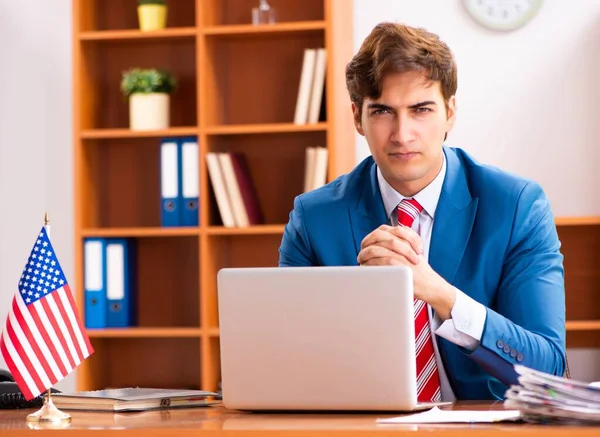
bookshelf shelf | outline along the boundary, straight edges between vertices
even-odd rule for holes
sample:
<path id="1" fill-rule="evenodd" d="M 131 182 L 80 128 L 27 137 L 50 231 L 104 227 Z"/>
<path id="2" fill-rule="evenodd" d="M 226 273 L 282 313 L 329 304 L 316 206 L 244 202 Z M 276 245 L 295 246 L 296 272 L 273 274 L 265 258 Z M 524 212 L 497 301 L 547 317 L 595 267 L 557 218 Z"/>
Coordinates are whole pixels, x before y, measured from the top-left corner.
<path id="1" fill-rule="evenodd" d="M 254 225 L 256 226 L 230 228 L 218 226 L 208 227 L 206 231 L 206 235 L 226 236 L 235 235 L 282 235 L 284 230 L 285 225 Z"/>
<path id="2" fill-rule="evenodd" d="M 220 333 L 219 332 L 219 328 L 207 328 L 205 331 L 205 335 L 207 335 L 209 337 L 219 337 Z"/>
<path id="3" fill-rule="evenodd" d="M 214 35 L 227 36 L 235 36 L 239 35 L 244 36 L 251 35 L 285 33 L 289 33 L 311 31 L 321 31 L 326 29 L 326 21 L 300 21 L 298 22 L 277 23 L 268 25 L 253 25 L 249 24 L 233 25 L 224 25 L 207 27 L 202 30 L 202 33 L 208 36 Z"/>
<path id="4" fill-rule="evenodd" d="M 90 338 L 196 338 L 200 338 L 202 334 L 202 330 L 199 328 L 123 328 L 121 329 L 91 329 L 87 331 Z"/>
<path id="5" fill-rule="evenodd" d="M 109 139 L 132 138 L 170 137 L 183 136 L 192 136 L 198 134 L 198 128 L 194 127 L 173 127 L 165 130 L 145 131 L 136 131 L 124 128 L 114 129 L 86 129 L 81 131 L 80 134 L 81 139 Z"/>
<path id="6" fill-rule="evenodd" d="M 292 123 L 279 123 L 257 124 L 231 125 L 223 125 L 209 126 L 204 129 L 204 133 L 208 135 L 229 135 L 252 134 L 286 133 L 305 132 L 312 132 L 327 131 L 327 123 L 321 122 L 322 123 L 300 125 Z"/>
<path id="7" fill-rule="evenodd" d="M 580 217 L 558 217 L 554 220 L 557 226 L 575 226 L 596 225 L 600 225 L 600 216 L 584 216 Z"/>
<path id="8" fill-rule="evenodd" d="M 345 81 L 345 67 L 353 55 L 353 14 L 351 0 L 272 1 L 277 11 L 277 24 L 252 26 L 251 11 L 257 0 L 180 0 L 168 2 L 167 28 L 156 32 L 142 32 L 138 29 L 137 0 L 73 0 L 73 127 L 74 149 L 75 271 L 73 288 L 85 321 L 84 242 L 89 237 L 134 239 L 136 244 L 137 324 L 132 328 L 89 330 L 96 353 L 77 369 L 77 390 L 93 390 L 107 387 L 163 384 L 171 388 L 198 388 L 215 391 L 220 380 L 217 276 L 219 269 L 231 267 L 270 267 L 278 264 L 278 250 L 294 197 L 303 192 L 308 152 L 317 146 L 329 153 L 320 170 L 330 180 L 354 168 L 354 128 Z M 161 139 L 196 136 L 198 145 L 197 195 L 199 202 L 199 225 L 195 227 L 162 227 Z M 266 224 L 232 228 L 224 227 L 207 166 L 209 153 L 244 154 Z M 119 89 L 123 70 L 135 67 L 169 69 L 179 83 L 170 100 L 170 128 L 156 131 L 130 131 L 128 103 Z M 321 93 L 318 123 L 294 124 L 305 50 L 314 47 L 326 49 L 325 87 Z"/>
<path id="9" fill-rule="evenodd" d="M 567 331 L 600 331 L 600 320 L 572 320 L 566 322 L 566 327 Z"/>
<path id="10" fill-rule="evenodd" d="M 81 234 L 84 237 L 164 237 L 187 236 L 196 236 L 200 235 L 200 229 L 191 227 L 175 227 L 171 228 L 155 227 L 139 227 L 135 228 L 90 228 L 82 229 Z"/>
<path id="11" fill-rule="evenodd" d="M 110 41 L 133 40 L 157 40 L 173 38 L 192 38 L 196 36 L 198 32 L 197 27 L 181 27 L 179 28 L 169 28 L 157 31 L 142 31 L 134 29 L 112 30 L 80 32 L 79 37 L 80 41 Z"/>

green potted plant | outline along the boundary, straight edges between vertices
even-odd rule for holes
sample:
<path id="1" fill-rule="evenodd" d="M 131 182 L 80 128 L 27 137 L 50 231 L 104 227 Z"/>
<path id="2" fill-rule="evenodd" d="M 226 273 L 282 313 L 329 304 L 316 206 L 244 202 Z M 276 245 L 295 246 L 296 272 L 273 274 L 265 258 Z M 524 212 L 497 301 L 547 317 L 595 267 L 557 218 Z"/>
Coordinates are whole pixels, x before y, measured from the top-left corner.
<path id="1" fill-rule="evenodd" d="M 140 68 L 133 68 L 122 73 L 121 90 L 125 97 L 129 99 L 130 130 L 157 130 L 169 128 L 170 123 L 170 95 L 177 86 L 176 80 L 169 72 L 153 68 L 146 69 Z"/>
<path id="2" fill-rule="evenodd" d="M 138 4 L 137 8 L 139 25 L 141 31 L 156 31 L 165 28 L 167 17 L 167 8 L 165 0 L 138 0 Z"/>

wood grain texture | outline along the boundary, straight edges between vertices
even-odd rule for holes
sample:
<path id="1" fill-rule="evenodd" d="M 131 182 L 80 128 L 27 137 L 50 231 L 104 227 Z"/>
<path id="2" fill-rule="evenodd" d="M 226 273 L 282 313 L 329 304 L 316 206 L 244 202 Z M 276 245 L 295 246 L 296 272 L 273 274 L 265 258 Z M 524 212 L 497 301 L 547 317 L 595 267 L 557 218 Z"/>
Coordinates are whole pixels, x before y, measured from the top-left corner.
<path id="1" fill-rule="evenodd" d="M 235 437 L 240 436 L 320 437 L 411 436 L 423 434 L 438 437 L 497 437 L 509 435 L 554 437 L 567 435 L 577 437 L 598 436 L 599 427 L 537 425 L 516 423 L 421 425 L 381 425 L 376 423 L 377 418 L 396 417 L 401 413 L 335 413 L 305 414 L 293 413 L 271 414 L 242 412 L 218 407 L 161 410 L 136 413 L 110 413 L 71 411 L 72 420 L 64 434 L 90 435 L 103 437 L 110 435 L 144 437 L 148 436 L 177 437 L 197 434 L 210 437 L 221 436 Z M 7 436 L 38 436 L 38 430 L 29 428 L 24 419 L 32 410 L 0 410 L 0 422 Z M 503 410 L 502 403 L 476 402 L 466 402 L 443 408 L 478 410 Z M 46 429 L 51 429 L 51 425 L 41 426 Z"/>

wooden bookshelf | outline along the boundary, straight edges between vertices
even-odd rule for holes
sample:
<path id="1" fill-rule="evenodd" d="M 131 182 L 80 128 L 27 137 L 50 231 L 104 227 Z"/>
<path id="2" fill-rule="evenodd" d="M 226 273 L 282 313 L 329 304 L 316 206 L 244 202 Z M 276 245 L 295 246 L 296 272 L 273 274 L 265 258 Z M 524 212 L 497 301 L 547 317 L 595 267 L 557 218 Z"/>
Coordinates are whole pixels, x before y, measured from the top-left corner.
<path id="1" fill-rule="evenodd" d="M 159 386 L 217 390 L 220 374 L 216 276 L 221 267 L 277 266 L 278 249 L 293 201 L 303 188 L 305 148 L 319 144 L 329 149 L 328 180 L 354 168 L 354 130 L 344 76 L 345 65 L 353 56 L 352 5 L 350 0 L 270 0 L 277 11 L 276 24 L 256 26 L 251 24 L 251 10 L 259 0 L 178 0 L 169 2 L 167 29 L 147 33 L 138 30 L 136 0 L 73 0 L 73 44 L 75 252 L 75 293 L 84 315 L 83 241 L 89 237 L 128 237 L 136 240 L 138 253 L 138 324 L 132 328 L 88 330 L 96 352 L 77 369 L 77 389 L 86 390 L 124 386 Z M 163 228 L 160 219 L 160 140 L 166 137 L 197 136 L 200 149 L 200 187 L 199 227 Z M 204 158 L 208 152 L 237 152 L 245 152 L 267 223 L 263 225 L 240 228 L 225 228 L 218 218 Z M 130 131 L 127 102 L 120 92 L 121 72 L 132 67 L 157 67 L 172 71 L 180 85 L 171 98 L 170 128 L 158 131 Z M 293 123 L 304 48 L 325 47 L 328 53 L 325 95 L 326 116 L 314 124 L 298 125 Z"/>
<path id="2" fill-rule="evenodd" d="M 600 347 L 600 307 L 599 303 L 600 289 L 600 217 L 588 216 L 590 217 L 558 217 L 556 221 L 562 252 L 564 256 L 566 301 L 566 314 L 567 348 L 586 347 Z"/>

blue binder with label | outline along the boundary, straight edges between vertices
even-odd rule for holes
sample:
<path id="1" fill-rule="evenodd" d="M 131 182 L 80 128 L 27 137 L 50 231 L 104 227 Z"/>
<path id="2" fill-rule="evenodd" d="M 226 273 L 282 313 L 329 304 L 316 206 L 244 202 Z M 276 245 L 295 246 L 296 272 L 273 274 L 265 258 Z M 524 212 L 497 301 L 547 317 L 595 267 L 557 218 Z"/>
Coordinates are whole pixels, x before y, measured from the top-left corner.
<path id="1" fill-rule="evenodd" d="M 196 137 L 184 137 L 179 140 L 181 164 L 179 171 L 181 184 L 180 188 L 181 198 L 180 210 L 181 214 L 181 226 L 198 226 L 199 222 L 199 149 L 198 142 Z"/>
<path id="2" fill-rule="evenodd" d="M 180 215 L 181 177 L 180 175 L 181 161 L 180 147 L 176 138 L 169 138 L 161 140 L 160 150 L 161 204 L 161 222 L 163 227 L 176 227 L 181 225 Z"/>
<path id="3" fill-rule="evenodd" d="M 106 241 L 102 238 L 86 238 L 84 241 L 84 295 L 85 299 L 84 312 L 85 327 L 91 329 L 96 329 L 105 328 L 107 323 L 106 319 L 107 309 L 105 269 L 106 262 L 105 255 L 105 249 Z"/>
<path id="4" fill-rule="evenodd" d="M 137 274 L 137 266 L 136 241 L 133 239 L 124 239 L 114 238 L 106 242 L 106 271 L 107 327 L 128 327 L 137 325 L 137 304 L 136 300 Z"/>

